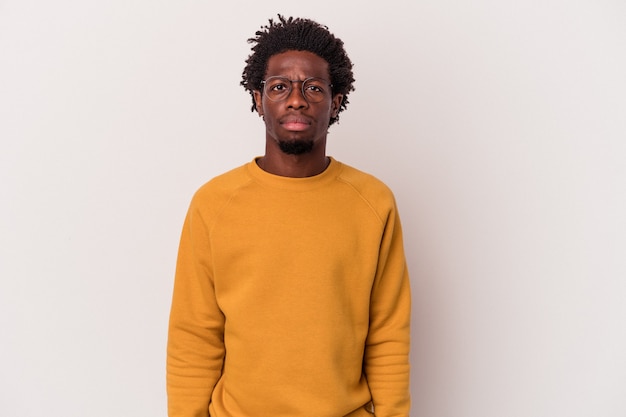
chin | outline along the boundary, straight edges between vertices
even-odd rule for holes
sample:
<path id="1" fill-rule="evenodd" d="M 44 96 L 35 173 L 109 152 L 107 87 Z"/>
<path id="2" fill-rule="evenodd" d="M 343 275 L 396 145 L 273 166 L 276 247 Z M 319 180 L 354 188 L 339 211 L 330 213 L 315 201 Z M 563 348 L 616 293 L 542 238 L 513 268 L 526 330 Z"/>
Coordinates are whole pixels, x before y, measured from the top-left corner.
<path id="1" fill-rule="evenodd" d="M 295 140 L 291 141 L 279 141 L 278 144 L 281 151 L 286 154 L 293 155 L 299 155 L 308 153 L 312 152 L 314 146 L 314 142 L 309 140 Z"/>

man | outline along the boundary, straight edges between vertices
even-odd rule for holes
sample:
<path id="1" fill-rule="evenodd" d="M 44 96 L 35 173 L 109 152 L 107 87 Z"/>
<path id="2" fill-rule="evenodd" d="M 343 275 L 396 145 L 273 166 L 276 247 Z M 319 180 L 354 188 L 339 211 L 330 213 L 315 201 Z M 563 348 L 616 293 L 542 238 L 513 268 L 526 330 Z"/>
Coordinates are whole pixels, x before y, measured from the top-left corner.
<path id="1" fill-rule="evenodd" d="M 317 22 L 279 16 L 278 21 L 271 21 L 248 42 L 254 44 L 243 73 L 242 86 L 252 94 L 253 108 L 264 119 L 266 136 L 265 154 L 208 182 L 195 193 L 182 231 L 171 312 L 168 345 L 167 380 L 170 417 L 308 417 L 409 416 L 409 340 L 410 292 L 398 215 L 391 191 L 377 179 L 325 155 L 327 128 L 338 120 L 340 112 L 346 108 L 353 81 L 352 64 L 343 48 L 343 43 Z"/>

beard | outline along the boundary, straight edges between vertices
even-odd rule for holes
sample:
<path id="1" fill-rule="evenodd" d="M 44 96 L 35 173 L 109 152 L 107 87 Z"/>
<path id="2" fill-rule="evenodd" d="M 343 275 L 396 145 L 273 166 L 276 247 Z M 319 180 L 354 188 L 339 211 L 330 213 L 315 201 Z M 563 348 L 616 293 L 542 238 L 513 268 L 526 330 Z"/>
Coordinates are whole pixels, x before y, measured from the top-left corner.
<path id="1" fill-rule="evenodd" d="M 281 151 L 286 154 L 293 155 L 299 155 L 311 152 L 314 146 L 314 142 L 309 140 L 295 140 L 293 141 L 279 141 L 278 144 Z"/>

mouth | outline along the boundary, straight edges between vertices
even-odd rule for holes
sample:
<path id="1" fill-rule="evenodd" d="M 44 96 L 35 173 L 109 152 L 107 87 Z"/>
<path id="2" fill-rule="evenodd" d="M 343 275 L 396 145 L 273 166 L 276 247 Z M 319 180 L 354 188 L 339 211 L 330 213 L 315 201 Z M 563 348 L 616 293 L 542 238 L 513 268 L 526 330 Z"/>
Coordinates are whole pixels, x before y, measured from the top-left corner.
<path id="1" fill-rule="evenodd" d="M 295 117 L 289 116 L 291 117 L 287 117 L 280 121 L 281 126 L 285 129 L 289 131 L 302 131 L 307 129 L 310 127 L 311 123 L 309 119 L 302 117 Z"/>

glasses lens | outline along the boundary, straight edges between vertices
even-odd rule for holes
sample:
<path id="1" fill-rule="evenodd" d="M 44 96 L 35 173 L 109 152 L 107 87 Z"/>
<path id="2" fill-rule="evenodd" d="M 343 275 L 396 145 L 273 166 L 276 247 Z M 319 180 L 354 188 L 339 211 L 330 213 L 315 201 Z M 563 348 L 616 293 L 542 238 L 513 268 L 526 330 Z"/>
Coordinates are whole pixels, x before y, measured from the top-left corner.
<path id="1" fill-rule="evenodd" d="M 327 93 L 328 85 L 325 80 L 317 78 L 310 78 L 304 81 L 302 88 L 306 99 L 310 102 L 319 102 L 323 101 Z"/>
<path id="2" fill-rule="evenodd" d="M 291 90 L 291 82 L 289 79 L 282 77 L 269 77 L 265 82 L 264 92 L 269 99 L 275 101 L 280 101 L 285 99 L 289 94 Z"/>
<path id="3" fill-rule="evenodd" d="M 281 101 L 286 99 L 289 95 L 293 87 L 293 83 L 299 81 L 292 81 L 284 77 L 274 76 L 276 77 L 269 77 L 264 83 L 264 93 L 271 101 Z M 302 93 L 307 101 L 315 103 L 323 101 L 330 89 L 328 84 L 325 80 L 318 78 L 308 78 L 302 82 Z"/>

